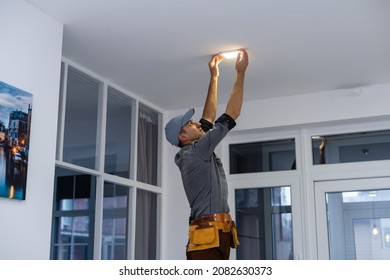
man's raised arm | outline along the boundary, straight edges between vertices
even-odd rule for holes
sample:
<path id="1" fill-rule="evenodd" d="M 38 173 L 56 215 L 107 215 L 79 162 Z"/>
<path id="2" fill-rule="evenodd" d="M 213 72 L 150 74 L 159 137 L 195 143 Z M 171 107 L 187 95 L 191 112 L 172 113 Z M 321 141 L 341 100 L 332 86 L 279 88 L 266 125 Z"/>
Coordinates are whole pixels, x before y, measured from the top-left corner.
<path id="1" fill-rule="evenodd" d="M 225 113 L 229 115 L 234 121 L 240 116 L 243 100 L 244 86 L 245 72 L 248 65 L 249 64 L 247 52 L 243 49 L 241 49 L 236 61 L 236 78 L 226 109 Z"/>
<path id="2" fill-rule="evenodd" d="M 218 86 L 218 82 L 219 70 L 218 66 L 219 64 L 223 59 L 223 57 L 219 54 L 215 54 L 212 58 L 208 64 L 209 65 L 210 75 L 210 81 L 208 91 L 208 95 L 207 95 L 203 111 L 202 118 L 205 119 L 211 123 L 213 123 L 216 117 L 217 108 Z"/>

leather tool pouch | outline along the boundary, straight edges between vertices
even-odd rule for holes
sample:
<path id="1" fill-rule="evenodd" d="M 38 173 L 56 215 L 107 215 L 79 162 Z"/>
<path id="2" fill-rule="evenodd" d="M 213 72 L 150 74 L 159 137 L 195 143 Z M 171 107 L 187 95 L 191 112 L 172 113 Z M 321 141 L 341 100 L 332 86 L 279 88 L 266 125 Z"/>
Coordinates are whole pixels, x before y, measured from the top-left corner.
<path id="1" fill-rule="evenodd" d="M 233 248 L 238 248 L 236 247 L 240 244 L 238 238 L 237 230 L 235 226 L 232 226 L 231 231 L 231 238 L 230 247 Z"/>
<path id="2" fill-rule="evenodd" d="M 218 227 L 216 223 L 210 221 L 210 225 L 206 227 L 202 227 L 195 225 L 189 227 L 189 242 L 187 247 L 187 251 L 191 251 L 208 249 L 210 248 L 219 247 L 219 236 Z"/>

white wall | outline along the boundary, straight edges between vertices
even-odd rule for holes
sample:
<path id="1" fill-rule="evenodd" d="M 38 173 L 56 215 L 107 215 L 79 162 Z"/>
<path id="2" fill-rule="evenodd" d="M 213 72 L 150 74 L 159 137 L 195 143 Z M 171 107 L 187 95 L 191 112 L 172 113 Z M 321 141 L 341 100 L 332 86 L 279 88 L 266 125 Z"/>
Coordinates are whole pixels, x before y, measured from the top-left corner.
<path id="1" fill-rule="evenodd" d="M 383 116 L 390 114 L 390 109 L 388 105 L 390 100 L 389 92 L 390 84 L 383 84 L 364 87 L 315 93 L 279 98 L 275 98 L 247 103 L 243 106 L 242 114 L 238 122 L 237 130 L 246 129 L 276 127 L 307 124 L 314 124 L 324 122 L 344 120 L 354 120 L 363 118 Z"/>
<path id="2" fill-rule="evenodd" d="M 0 50 L 0 80 L 33 95 L 31 132 L 30 139 L 30 152 L 27 181 L 26 200 L 22 201 L 0 198 L 0 259 L 49 259 L 54 175 L 57 118 L 58 110 L 59 89 L 63 26 L 59 23 L 41 12 L 23 0 L 0 0 L 0 35 L 1 39 Z"/>
<path id="3" fill-rule="evenodd" d="M 390 114 L 390 84 L 316 93 L 246 102 L 243 106 L 242 113 L 233 132 L 255 129 L 284 128 L 335 122 L 356 122 L 373 117 L 378 118 L 384 117 L 388 118 Z M 162 259 L 185 259 L 185 250 L 189 208 L 182 186 L 180 174 L 177 167 L 173 161 L 174 155 L 179 150 L 171 145 L 164 139 L 163 148 L 164 152 L 163 157 L 164 175 L 163 186 L 164 190 L 163 205 L 163 216 Z M 167 112 L 164 124 L 172 117 L 185 112 L 187 108 L 182 110 Z M 224 112 L 225 104 L 218 107 L 218 115 Z M 198 109 L 194 119 L 199 119 L 202 109 Z M 222 157 L 219 150 L 218 154 Z"/>

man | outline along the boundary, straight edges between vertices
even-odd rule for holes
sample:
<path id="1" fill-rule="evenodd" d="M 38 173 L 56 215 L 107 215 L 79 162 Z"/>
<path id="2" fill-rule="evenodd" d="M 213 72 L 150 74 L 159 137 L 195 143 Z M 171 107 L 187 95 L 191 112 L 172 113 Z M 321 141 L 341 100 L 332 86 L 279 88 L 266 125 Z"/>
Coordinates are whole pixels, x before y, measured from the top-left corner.
<path id="1" fill-rule="evenodd" d="M 218 65 L 224 58 L 218 54 L 213 56 L 208 65 L 211 74 L 207 97 L 205 103 L 201 120 L 197 122 L 191 119 L 194 113 L 194 109 L 189 109 L 184 115 L 180 115 L 170 120 L 165 127 L 166 138 L 172 144 L 181 148 L 175 157 L 175 162 L 180 170 L 185 191 L 191 210 L 189 232 L 189 241 L 187 247 L 187 259 L 229 259 L 230 247 L 235 248 L 238 243 L 237 234 L 234 223 L 229 214 L 229 207 L 227 201 L 228 192 L 226 178 L 221 161 L 214 153 L 215 148 L 235 125 L 235 121 L 240 114 L 243 101 L 243 93 L 245 73 L 248 63 L 248 56 L 247 51 L 240 49 L 235 65 L 236 71 L 236 76 L 232 91 L 224 113 L 215 122 L 217 107 L 217 100 L 219 69 Z"/>

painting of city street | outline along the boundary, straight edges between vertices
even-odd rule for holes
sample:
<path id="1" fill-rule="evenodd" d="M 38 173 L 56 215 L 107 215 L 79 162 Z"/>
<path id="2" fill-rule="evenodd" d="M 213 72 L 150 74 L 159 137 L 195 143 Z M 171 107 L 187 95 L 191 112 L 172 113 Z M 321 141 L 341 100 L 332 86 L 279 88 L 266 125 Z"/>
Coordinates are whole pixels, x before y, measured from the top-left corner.
<path id="1" fill-rule="evenodd" d="M 26 92 L 0 81 L 0 197 L 19 200 L 26 200 L 26 191 L 27 171 L 29 152 L 29 146 L 30 128 L 32 108 L 32 94 Z"/>

